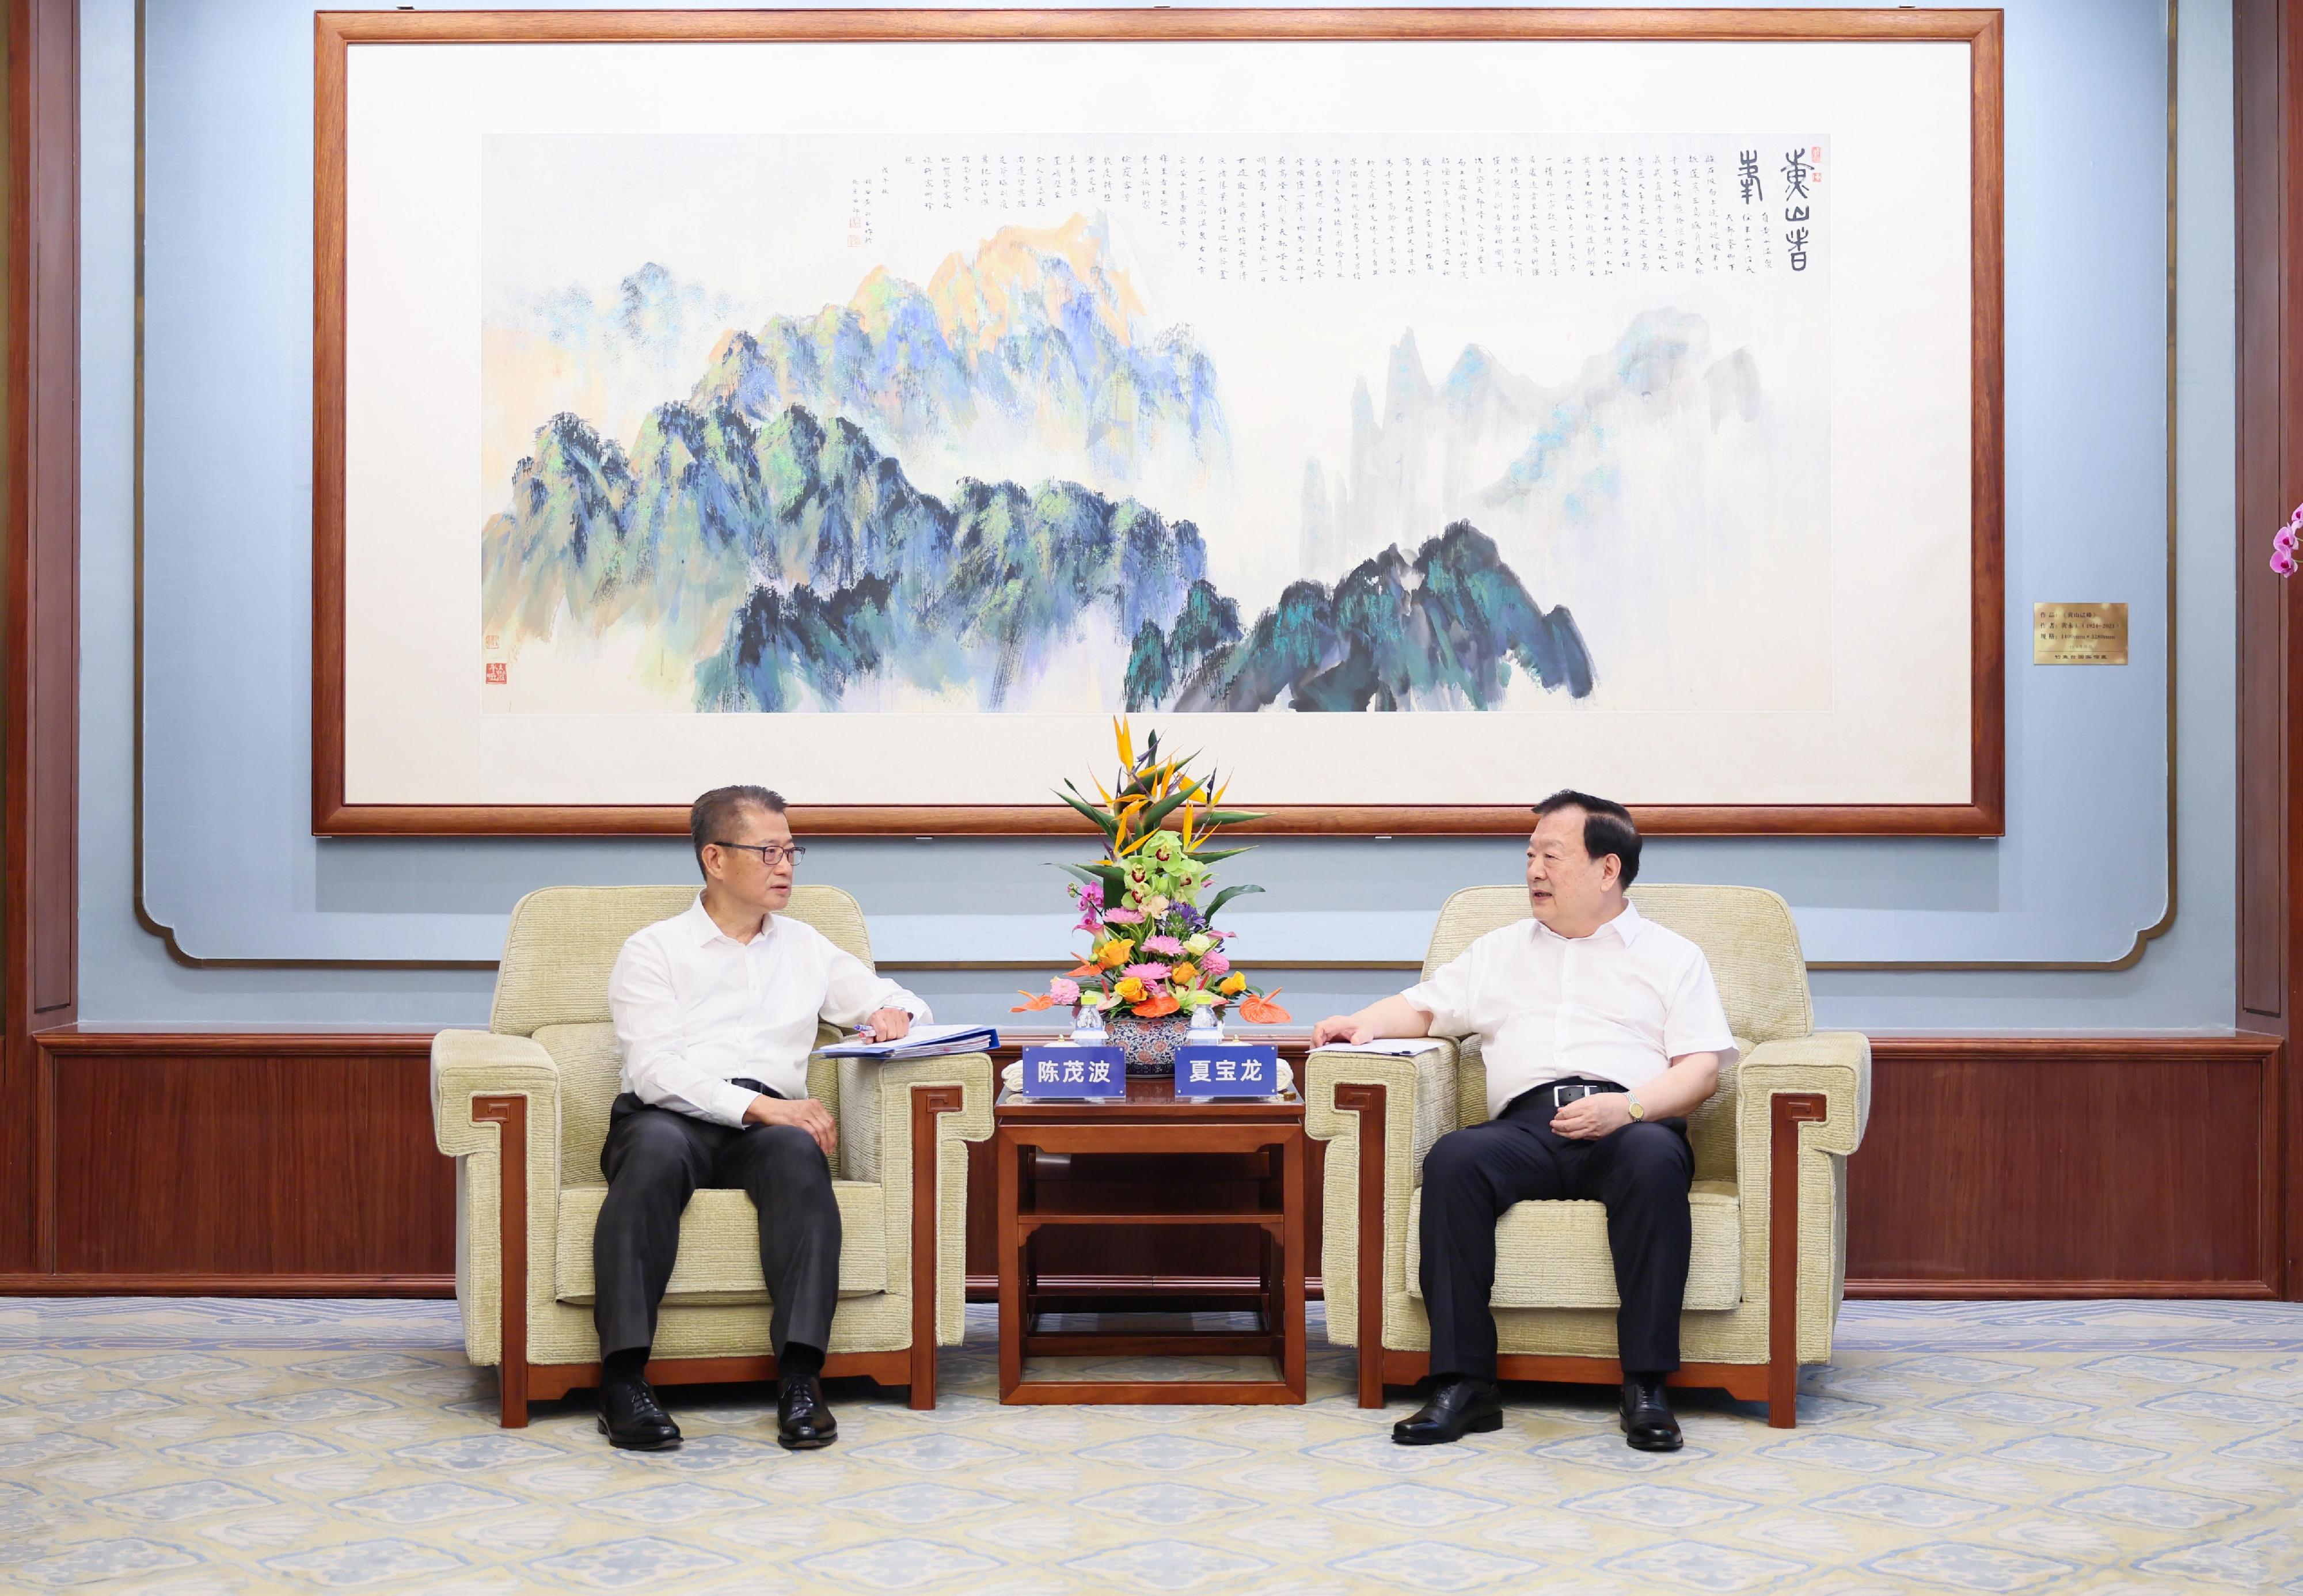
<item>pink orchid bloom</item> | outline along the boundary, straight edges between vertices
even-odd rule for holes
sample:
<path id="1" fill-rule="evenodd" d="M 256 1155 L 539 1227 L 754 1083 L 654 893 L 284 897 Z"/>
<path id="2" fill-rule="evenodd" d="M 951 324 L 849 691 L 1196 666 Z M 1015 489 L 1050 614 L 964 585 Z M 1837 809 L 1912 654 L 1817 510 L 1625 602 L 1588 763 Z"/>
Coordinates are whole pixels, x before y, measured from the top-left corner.
<path id="1" fill-rule="evenodd" d="M 2283 578 L 2292 576 L 2298 568 L 2295 556 L 2284 551 L 2275 551 L 2269 561 L 2271 570 Z"/>
<path id="2" fill-rule="evenodd" d="M 2291 554 L 2297 552 L 2299 542 L 2298 531 L 2291 525 L 2281 528 L 2274 536 L 2273 542 L 2275 550 Z"/>

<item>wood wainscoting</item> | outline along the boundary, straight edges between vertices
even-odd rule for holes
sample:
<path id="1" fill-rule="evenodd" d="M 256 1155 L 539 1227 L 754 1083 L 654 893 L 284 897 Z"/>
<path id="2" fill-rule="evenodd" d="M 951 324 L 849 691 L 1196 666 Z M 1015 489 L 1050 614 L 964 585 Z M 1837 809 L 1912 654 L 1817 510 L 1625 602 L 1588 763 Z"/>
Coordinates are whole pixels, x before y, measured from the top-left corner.
<path id="1" fill-rule="evenodd" d="M 69 1029 L 35 1036 L 40 1069 L 38 1187 L 34 1195 L 41 1269 L 0 1276 L 0 1289 L 21 1294 L 452 1296 L 455 1246 L 453 1166 L 434 1148 L 428 1082 L 430 1032 L 318 1034 L 100 1032 Z"/>
<path id="2" fill-rule="evenodd" d="M 2076 1297 L 2147 1296 L 2280 1297 L 2283 1166 L 2281 1142 L 2282 1043 L 2275 1036 L 2244 1032 L 2219 1036 L 2050 1038 L 1875 1037 L 1872 1106 L 1865 1142 L 1851 1161 L 1847 1295 L 1852 1296 Z"/>
<path id="3" fill-rule="evenodd" d="M 2223 1036 L 2072 1038 L 1877 1037 L 1869 1131 L 1850 1170 L 1848 1291 L 1851 1296 L 2278 1296 L 2287 1163 L 2279 1136 L 2283 1052 L 2276 1037 L 2243 1033 Z M 35 1214 L 39 1267 L 0 1272 L 0 1293 L 445 1296 L 452 1290 L 454 1196 L 451 1165 L 434 1151 L 428 1094 L 428 1033 L 104 1032 L 65 1028 L 37 1036 L 34 1181 L 1 1195 Z M 1046 1260 L 1083 1304 L 1123 1296 L 1220 1304 L 1244 1291 L 1253 1261 L 1230 1254 L 1241 1238 L 1172 1227 L 1119 1251 Z M 968 1254 L 971 1296 L 992 1296 L 991 1169 L 972 1146 Z M 1115 1207 L 1158 1207 L 1159 1173 L 1118 1157 L 1074 1166 Z M 1317 1290 L 1319 1170 L 1313 1168 L 1308 1254 Z"/>

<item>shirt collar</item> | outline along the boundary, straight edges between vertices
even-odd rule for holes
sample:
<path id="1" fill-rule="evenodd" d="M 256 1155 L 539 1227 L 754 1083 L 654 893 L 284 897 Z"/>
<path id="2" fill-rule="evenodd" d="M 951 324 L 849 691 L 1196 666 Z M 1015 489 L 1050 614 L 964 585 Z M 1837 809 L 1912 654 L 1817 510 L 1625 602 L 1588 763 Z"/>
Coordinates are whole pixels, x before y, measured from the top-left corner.
<path id="1" fill-rule="evenodd" d="M 1564 937 L 1539 921 L 1531 918 L 1530 922 L 1540 933 L 1560 941 L 1590 941 L 1611 934 L 1627 947 L 1633 946 L 1646 924 L 1634 905 L 1627 897 L 1622 912 L 1603 924 L 1586 938 L 1573 939 Z"/>
<path id="2" fill-rule="evenodd" d="M 716 938 L 738 947 L 747 946 L 723 932 L 704 907 L 701 890 L 681 918 L 696 946 L 707 945 Z M 757 942 L 772 935 L 776 917 L 771 913 L 763 921 L 761 932 L 753 941 Z"/>

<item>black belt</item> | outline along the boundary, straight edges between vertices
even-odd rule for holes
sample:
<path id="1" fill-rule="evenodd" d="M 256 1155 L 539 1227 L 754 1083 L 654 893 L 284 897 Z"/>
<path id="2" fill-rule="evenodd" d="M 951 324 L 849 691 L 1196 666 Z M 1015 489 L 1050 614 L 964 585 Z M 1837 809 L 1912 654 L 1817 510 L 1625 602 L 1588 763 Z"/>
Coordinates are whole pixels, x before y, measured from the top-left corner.
<path id="1" fill-rule="evenodd" d="M 1570 1079 L 1544 1084 L 1521 1094 L 1506 1105 L 1499 1118 L 1508 1115 L 1523 1105 L 1533 1109 L 1548 1105 L 1555 1113 L 1568 1103 L 1590 1095 L 1607 1094 L 1626 1094 L 1632 1089 L 1618 1083 L 1584 1079 Z"/>

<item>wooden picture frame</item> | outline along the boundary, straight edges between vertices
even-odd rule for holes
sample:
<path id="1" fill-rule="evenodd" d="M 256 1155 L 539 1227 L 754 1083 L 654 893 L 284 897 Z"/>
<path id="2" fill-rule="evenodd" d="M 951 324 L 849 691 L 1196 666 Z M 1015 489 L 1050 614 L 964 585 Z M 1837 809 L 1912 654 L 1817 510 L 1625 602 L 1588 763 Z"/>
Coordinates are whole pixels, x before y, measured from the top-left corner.
<path id="1" fill-rule="evenodd" d="M 1666 40 L 1707 42 L 1931 43 L 1964 46 L 1970 57 L 1970 266 L 1968 791 L 1963 801 L 1913 803 L 1672 804 L 1634 806 L 1644 829 L 1661 833 L 1998 835 L 2004 830 L 2002 16 L 1995 10 L 1160 10 L 1136 11 L 320 13 L 316 17 L 313 527 L 312 831 L 316 834 L 678 834 L 688 826 L 685 805 L 374 802 L 347 794 L 346 531 L 348 237 L 347 57 L 352 46 L 407 44 L 725 42 L 1309 41 Z M 1010 834 L 1079 831 L 1083 824 L 1067 808 L 1048 804 L 807 803 L 803 793 L 791 816 L 797 831 L 820 834 Z M 1524 804 L 1292 803 L 1277 806 L 1253 829 L 1273 833 L 1519 833 L 1529 823 Z"/>

